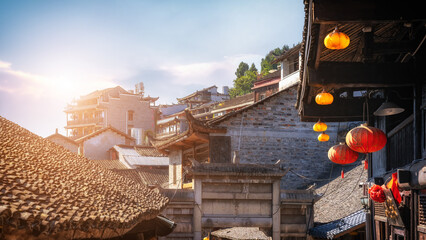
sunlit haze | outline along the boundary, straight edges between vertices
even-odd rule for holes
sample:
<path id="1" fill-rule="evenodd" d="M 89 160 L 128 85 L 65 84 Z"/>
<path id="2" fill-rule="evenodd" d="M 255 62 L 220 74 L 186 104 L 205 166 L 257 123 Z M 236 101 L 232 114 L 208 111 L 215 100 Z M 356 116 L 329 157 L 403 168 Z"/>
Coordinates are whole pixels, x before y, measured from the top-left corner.
<path id="1" fill-rule="evenodd" d="M 133 89 L 136 83 L 143 82 L 145 86 L 145 94 L 159 98 L 156 104 L 167 104 L 176 103 L 176 98 L 184 96 L 199 89 L 215 85 L 221 90 L 222 86 L 232 87 L 235 70 L 240 62 L 253 63 L 260 69 L 260 60 L 272 49 L 286 45 L 293 46 L 301 41 L 304 15 L 303 1 L 288 0 L 270 1 L 225 0 L 221 1 L 103 1 L 99 0 L 85 1 L 41 1 L 0 1 L 0 115 L 44 137 L 54 133 L 57 127 L 60 133 L 65 134 L 66 117 L 63 109 L 71 100 L 92 91 L 119 85 L 126 89 Z"/>

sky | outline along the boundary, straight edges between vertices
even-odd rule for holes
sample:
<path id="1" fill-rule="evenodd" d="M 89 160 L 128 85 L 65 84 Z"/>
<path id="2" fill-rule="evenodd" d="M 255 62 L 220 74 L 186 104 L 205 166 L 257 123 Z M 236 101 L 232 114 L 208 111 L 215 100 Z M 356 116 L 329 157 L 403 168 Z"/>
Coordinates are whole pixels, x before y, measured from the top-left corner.
<path id="1" fill-rule="evenodd" d="M 43 137 L 53 134 L 56 128 L 65 135 L 66 116 L 63 110 L 72 100 L 93 91 L 119 85 L 128 90 L 133 89 L 136 83 L 143 82 L 145 87 L 145 96 L 160 97 L 156 104 L 166 104 L 177 103 L 176 98 L 185 96 L 197 90 L 214 85 L 221 91 L 223 86 L 232 87 L 236 69 L 241 61 L 255 64 L 260 71 L 260 61 L 270 50 L 287 45 L 291 47 L 302 41 L 302 34 L 304 18 L 303 1 L 297 0 L 257 0 L 213 0 L 209 1 L 169 0 L 154 1 L 134 0 L 60 0 L 40 0 L 36 1 L 6 0 L 0 2 L 0 115 Z"/>

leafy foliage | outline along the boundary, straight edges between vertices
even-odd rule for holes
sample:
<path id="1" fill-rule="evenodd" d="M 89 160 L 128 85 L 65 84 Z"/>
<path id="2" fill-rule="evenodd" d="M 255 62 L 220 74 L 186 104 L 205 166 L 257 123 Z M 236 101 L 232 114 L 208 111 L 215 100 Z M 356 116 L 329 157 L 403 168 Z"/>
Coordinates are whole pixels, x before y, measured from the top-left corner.
<path id="1" fill-rule="evenodd" d="M 248 70 L 249 71 L 253 72 L 258 73 L 258 69 L 256 68 L 254 63 L 252 63 L 252 64 Z"/>
<path id="2" fill-rule="evenodd" d="M 275 60 L 276 57 L 282 54 L 290 49 L 288 45 L 285 45 L 281 48 L 275 48 L 275 49 L 270 51 L 265 57 L 266 58 L 262 58 L 261 63 L 261 75 L 263 76 L 268 74 L 270 70 L 275 69 L 277 69 L 278 65 L 277 63 L 272 64 L 272 61 Z"/>
<path id="3" fill-rule="evenodd" d="M 249 69 L 249 65 L 247 63 L 243 62 L 241 62 L 238 67 L 235 73 L 235 74 L 237 77 L 238 78 L 242 77 L 243 75 L 244 77 L 245 72 Z"/>
<path id="4" fill-rule="evenodd" d="M 252 91 L 251 89 L 253 85 L 254 81 L 256 81 L 257 77 L 257 72 L 250 71 L 246 71 L 244 75 L 234 80 L 234 87 L 230 89 L 229 93 L 231 97 L 232 98 L 246 94 L 251 92 Z"/>
<path id="5" fill-rule="evenodd" d="M 234 83 L 233 87 L 229 91 L 231 98 L 243 95 L 252 92 L 251 88 L 253 87 L 253 84 L 257 79 L 259 73 L 254 63 L 251 64 L 250 69 L 248 64 L 244 62 L 241 62 L 238 67 L 235 73 L 237 78 L 233 81 Z M 282 54 L 290 49 L 288 45 L 285 45 L 281 48 L 276 48 L 270 51 L 261 61 L 261 75 L 263 76 L 268 74 L 271 69 L 277 69 L 278 65 L 277 63 L 273 64 L 272 65 L 272 61 L 278 56 Z"/>

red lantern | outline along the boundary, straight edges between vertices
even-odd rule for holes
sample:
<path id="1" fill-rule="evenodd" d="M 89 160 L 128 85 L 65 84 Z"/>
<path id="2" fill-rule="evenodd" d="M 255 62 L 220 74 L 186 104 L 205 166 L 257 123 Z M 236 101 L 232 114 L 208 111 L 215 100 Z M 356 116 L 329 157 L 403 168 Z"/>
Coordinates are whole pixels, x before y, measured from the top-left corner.
<path id="1" fill-rule="evenodd" d="M 360 153 L 370 153 L 378 151 L 382 149 L 386 145 L 387 139 L 385 133 L 379 129 L 374 127 L 368 126 L 365 123 L 360 126 L 355 128 L 348 132 L 346 136 L 346 144 L 353 150 Z"/>
<path id="2" fill-rule="evenodd" d="M 328 158 L 333 162 L 339 164 L 349 164 L 355 162 L 357 159 L 359 154 L 356 152 L 350 149 L 346 144 L 342 143 L 338 144 L 340 145 L 336 145 L 330 148 L 328 152 Z"/>
<path id="3" fill-rule="evenodd" d="M 373 185 L 368 191 L 369 194 L 371 199 L 377 202 L 383 203 L 386 199 L 386 197 L 382 187 L 378 185 Z"/>

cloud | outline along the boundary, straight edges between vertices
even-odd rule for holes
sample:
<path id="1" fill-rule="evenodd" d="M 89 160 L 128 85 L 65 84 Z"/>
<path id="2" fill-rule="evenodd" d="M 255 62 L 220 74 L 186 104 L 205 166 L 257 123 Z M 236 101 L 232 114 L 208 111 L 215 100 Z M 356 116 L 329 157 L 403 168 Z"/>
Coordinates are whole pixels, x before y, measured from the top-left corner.
<path id="1" fill-rule="evenodd" d="M 0 61 L 0 69 L 6 69 L 10 68 L 11 64 L 11 63 Z"/>
<path id="2" fill-rule="evenodd" d="M 239 54 L 241 55 L 226 56 L 220 61 L 204 62 L 185 64 L 179 64 L 168 66 L 162 66 L 158 69 L 169 73 L 172 77 L 173 83 L 180 85 L 191 85 L 195 84 L 199 85 L 208 86 L 214 85 L 219 86 L 231 85 L 232 81 L 235 77 L 235 71 L 241 61 L 243 61 L 249 64 L 259 62 L 263 56 L 254 54 Z M 259 64 L 257 64 L 257 65 L 259 69 Z"/>
<path id="3" fill-rule="evenodd" d="M 11 63 L 0 61 L 0 91 L 3 91 L 9 93 L 28 95 L 39 96 L 43 93 L 43 88 L 38 87 L 39 84 L 43 82 L 43 80 L 41 76 L 36 75 L 14 70 L 11 67 Z"/>
<path id="4" fill-rule="evenodd" d="M 68 101 L 83 94 L 99 89 L 116 86 L 112 77 L 102 75 L 72 74 L 60 74 L 48 77 L 22 71 L 17 70 L 13 68 L 11 63 L 3 61 L 0 61 L 0 91 L 11 94 L 15 94 L 37 98 L 44 97 L 58 97 L 62 99 L 67 99 Z"/>

